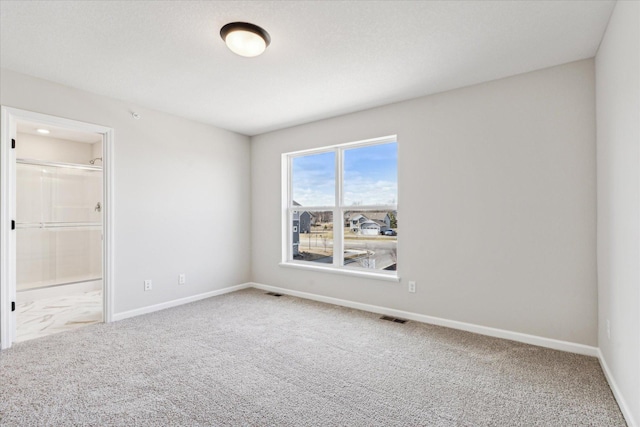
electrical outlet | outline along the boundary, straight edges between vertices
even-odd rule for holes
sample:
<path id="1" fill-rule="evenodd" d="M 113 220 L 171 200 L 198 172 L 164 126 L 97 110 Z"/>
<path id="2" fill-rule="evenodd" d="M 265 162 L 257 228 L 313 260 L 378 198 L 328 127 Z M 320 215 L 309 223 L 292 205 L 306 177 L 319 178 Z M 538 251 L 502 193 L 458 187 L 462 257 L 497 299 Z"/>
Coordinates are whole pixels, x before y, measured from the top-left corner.
<path id="1" fill-rule="evenodd" d="M 180 273 L 178 282 L 180 285 L 184 285 L 186 282 L 186 276 L 185 274 L 181 274 Z"/>
<path id="2" fill-rule="evenodd" d="M 610 339 L 611 337 L 611 331 L 610 322 L 607 318 L 606 323 L 606 328 L 607 338 Z"/>
<path id="3" fill-rule="evenodd" d="M 408 284 L 408 292 L 413 293 L 417 292 L 416 291 L 416 282 L 414 281 L 409 281 Z"/>
<path id="4" fill-rule="evenodd" d="M 152 280 L 144 280 L 144 289 L 145 291 L 149 291 L 152 290 Z"/>

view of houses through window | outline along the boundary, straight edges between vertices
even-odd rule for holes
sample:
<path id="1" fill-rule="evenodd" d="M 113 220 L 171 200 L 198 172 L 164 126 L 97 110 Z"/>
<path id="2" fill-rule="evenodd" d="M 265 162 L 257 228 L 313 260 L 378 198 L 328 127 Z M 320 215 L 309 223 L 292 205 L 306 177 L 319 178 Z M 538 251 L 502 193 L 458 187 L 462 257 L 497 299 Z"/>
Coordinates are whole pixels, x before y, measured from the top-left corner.
<path id="1" fill-rule="evenodd" d="M 397 271 L 397 254 L 398 224 L 397 197 L 397 143 L 395 137 L 334 147 L 320 152 L 300 153 L 288 155 L 289 172 L 288 176 L 289 196 L 287 213 L 290 226 L 286 243 L 290 248 L 287 260 L 296 262 L 300 261 L 321 265 L 356 270 Z"/>
<path id="2" fill-rule="evenodd" d="M 329 264 L 333 264 L 333 242 L 334 238 L 333 227 L 333 211 L 294 211 L 293 216 L 293 259 Z M 296 222 L 298 225 L 298 234 L 295 230 Z"/>
<path id="3" fill-rule="evenodd" d="M 344 266 L 349 267 L 360 267 L 383 270 L 397 270 L 397 211 L 345 211 L 344 251 Z"/>

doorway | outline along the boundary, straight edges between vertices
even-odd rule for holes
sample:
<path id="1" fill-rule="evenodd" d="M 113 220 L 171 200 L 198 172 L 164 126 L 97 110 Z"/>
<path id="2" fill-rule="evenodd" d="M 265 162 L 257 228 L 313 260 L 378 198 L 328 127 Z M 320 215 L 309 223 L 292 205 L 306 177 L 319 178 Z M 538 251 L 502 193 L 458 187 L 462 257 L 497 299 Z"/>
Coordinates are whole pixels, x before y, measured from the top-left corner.
<path id="1" fill-rule="evenodd" d="M 2 218 L 11 218 L 9 233 L 2 232 L 2 311 L 1 316 L 2 348 L 7 348 L 13 343 L 71 330 L 91 324 L 111 320 L 110 235 L 112 231 L 110 209 L 110 154 L 112 134 L 111 129 L 85 123 L 13 109 L 2 108 Z"/>

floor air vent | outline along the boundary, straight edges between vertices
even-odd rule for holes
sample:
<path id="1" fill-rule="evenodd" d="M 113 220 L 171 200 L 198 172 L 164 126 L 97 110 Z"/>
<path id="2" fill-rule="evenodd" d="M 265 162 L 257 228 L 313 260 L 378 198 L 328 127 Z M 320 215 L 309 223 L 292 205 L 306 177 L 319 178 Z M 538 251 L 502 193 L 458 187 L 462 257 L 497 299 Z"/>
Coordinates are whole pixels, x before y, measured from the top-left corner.
<path id="1" fill-rule="evenodd" d="M 407 322 L 407 320 L 403 319 L 396 318 L 388 316 L 381 316 L 380 319 L 403 324 Z"/>
<path id="2" fill-rule="evenodd" d="M 271 296 L 280 297 L 284 295 L 278 293 L 272 292 L 268 292 L 266 294 Z"/>

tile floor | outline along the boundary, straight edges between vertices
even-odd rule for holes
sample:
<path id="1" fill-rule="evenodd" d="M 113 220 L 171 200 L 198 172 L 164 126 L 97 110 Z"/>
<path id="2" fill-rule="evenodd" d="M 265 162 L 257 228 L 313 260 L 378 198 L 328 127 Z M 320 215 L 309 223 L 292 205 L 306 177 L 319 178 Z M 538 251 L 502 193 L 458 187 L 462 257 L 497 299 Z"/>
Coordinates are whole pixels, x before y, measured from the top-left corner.
<path id="1" fill-rule="evenodd" d="M 102 299 L 102 289 L 86 292 L 79 292 L 74 294 L 31 301 L 17 304 L 17 337 L 15 342 L 21 342 L 57 333 L 71 330 L 102 321 L 103 304 Z"/>

